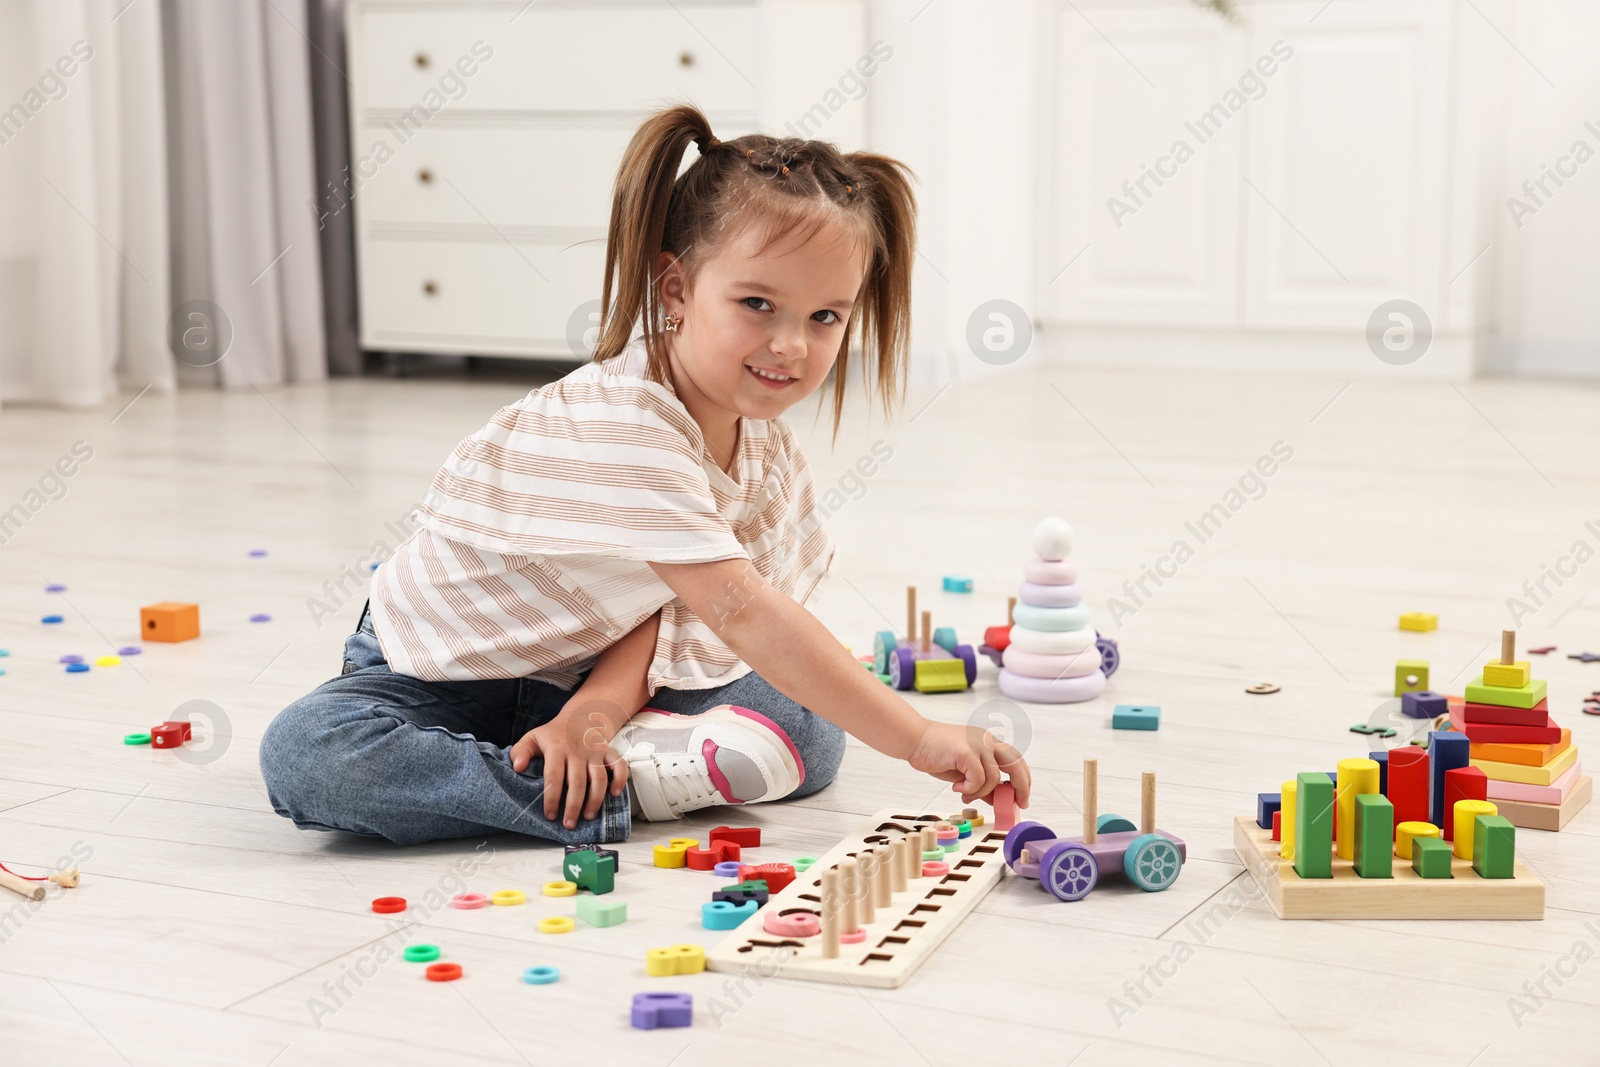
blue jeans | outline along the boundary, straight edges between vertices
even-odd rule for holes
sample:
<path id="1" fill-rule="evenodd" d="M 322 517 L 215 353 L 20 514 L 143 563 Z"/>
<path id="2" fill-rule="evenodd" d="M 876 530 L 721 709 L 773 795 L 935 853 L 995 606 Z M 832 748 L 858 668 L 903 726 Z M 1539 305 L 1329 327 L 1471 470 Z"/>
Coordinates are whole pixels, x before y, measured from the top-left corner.
<path id="1" fill-rule="evenodd" d="M 258 759 L 274 810 L 302 828 L 346 831 L 407 844 L 512 831 L 571 845 L 626 840 L 631 828 L 629 792 L 607 797 L 597 817 L 570 830 L 543 815 L 543 759 L 536 756 L 521 775 L 512 770 L 508 748 L 526 733 L 554 718 L 574 693 L 532 678 L 431 682 L 392 672 L 383 657 L 366 608 L 356 630 L 346 641 L 343 672 L 278 713 L 262 738 Z M 815 793 L 834 779 L 845 749 L 844 731 L 790 700 L 752 672 L 723 687 L 701 690 L 658 690 L 649 706 L 690 716 L 727 703 L 750 708 L 773 720 L 794 742 L 804 766 L 804 783 L 791 797 Z"/>

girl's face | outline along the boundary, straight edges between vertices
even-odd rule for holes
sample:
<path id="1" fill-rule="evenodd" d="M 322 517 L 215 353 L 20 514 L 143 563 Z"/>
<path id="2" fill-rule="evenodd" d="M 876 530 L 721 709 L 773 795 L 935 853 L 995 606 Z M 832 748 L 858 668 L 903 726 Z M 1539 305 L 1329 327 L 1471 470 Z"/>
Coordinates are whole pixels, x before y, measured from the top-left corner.
<path id="1" fill-rule="evenodd" d="M 710 436 L 730 431 L 739 416 L 761 420 L 774 418 L 816 391 L 828 375 L 846 335 L 847 323 L 867 270 L 867 250 L 856 245 L 843 227 L 832 223 L 806 238 L 791 232 L 759 251 L 765 234 L 751 225 L 702 263 L 692 288 L 685 289 L 680 267 L 670 253 L 663 253 L 659 264 L 663 309 L 683 318 L 678 330 L 666 335 L 675 388 L 689 412 Z"/>

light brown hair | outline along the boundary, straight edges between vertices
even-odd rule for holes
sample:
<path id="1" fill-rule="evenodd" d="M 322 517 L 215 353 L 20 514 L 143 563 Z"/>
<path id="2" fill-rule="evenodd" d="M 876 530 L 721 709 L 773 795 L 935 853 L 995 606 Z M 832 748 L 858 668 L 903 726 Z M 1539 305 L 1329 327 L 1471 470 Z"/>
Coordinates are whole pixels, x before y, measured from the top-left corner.
<path id="1" fill-rule="evenodd" d="M 751 134 L 726 142 L 716 139 L 702 111 L 684 104 L 652 114 L 634 134 L 624 154 L 615 183 L 606 252 L 600 337 L 592 359 L 599 362 L 619 354 L 629 343 L 636 323 L 641 324 L 653 380 L 671 382 L 661 337 L 664 329 L 656 284 L 659 255 L 666 250 L 682 261 L 686 287 L 718 245 L 754 223 L 765 228 L 765 246 L 794 231 L 806 238 L 830 222 L 844 224 L 870 251 L 868 267 L 833 368 L 832 414 L 837 437 L 849 373 L 852 339 L 859 337 L 869 398 L 876 391 L 888 416 L 903 397 L 910 329 L 910 290 L 916 211 L 908 167 L 893 158 L 865 151 L 842 153 L 828 142 Z M 681 176 L 677 175 L 689 143 L 696 144 L 701 155 Z"/>

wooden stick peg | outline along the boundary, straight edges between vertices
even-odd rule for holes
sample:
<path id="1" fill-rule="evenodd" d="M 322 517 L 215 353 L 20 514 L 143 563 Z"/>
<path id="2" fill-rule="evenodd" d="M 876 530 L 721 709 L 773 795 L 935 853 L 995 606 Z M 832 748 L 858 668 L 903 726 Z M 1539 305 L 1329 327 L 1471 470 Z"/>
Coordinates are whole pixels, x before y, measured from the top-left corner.
<path id="1" fill-rule="evenodd" d="M 1514 630 L 1502 630 L 1501 662 L 1506 665 L 1513 665 L 1515 661 L 1516 634 Z"/>
<path id="2" fill-rule="evenodd" d="M 1083 771 L 1083 832 L 1082 839 L 1085 844 L 1097 843 L 1097 760 L 1085 759 Z"/>
<path id="3" fill-rule="evenodd" d="M 1141 818 L 1140 822 L 1141 834 L 1155 833 L 1155 797 L 1156 777 L 1154 772 L 1147 771 L 1142 773 L 1141 794 Z"/>

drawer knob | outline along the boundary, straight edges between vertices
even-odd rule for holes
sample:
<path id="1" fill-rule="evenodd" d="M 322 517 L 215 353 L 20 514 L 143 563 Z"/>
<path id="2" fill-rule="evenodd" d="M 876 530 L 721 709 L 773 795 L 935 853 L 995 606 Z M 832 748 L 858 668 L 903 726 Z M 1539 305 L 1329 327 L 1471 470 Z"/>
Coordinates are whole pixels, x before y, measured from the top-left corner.
<path id="1" fill-rule="evenodd" d="M 430 184 L 433 179 L 433 172 L 427 168 L 421 168 L 418 172 L 417 177 L 420 183 L 425 184 Z"/>
<path id="2" fill-rule="evenodd" d="M 695 62 L 695 57 L 691 52 L 685 51 L 680 53 L 679 60 L 680 65 L 684 67 L 692 67 Z"/>
<path id="3" fill-rule="evenodd" d="M 427 68 L 430 64 L 430 59 L 426 52 L 417 52 L 414 58 L 415 65 L 419 68 Z"/>
<path id="4" fill-rule="evenodd" d="M 430 297 L 436 295 L 438 291 L 438 286 L 436 282 L 432 280 L 428 280 L 423 283 L 422 288 L 423 292 Z"/>

